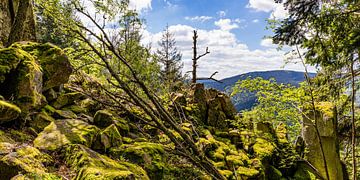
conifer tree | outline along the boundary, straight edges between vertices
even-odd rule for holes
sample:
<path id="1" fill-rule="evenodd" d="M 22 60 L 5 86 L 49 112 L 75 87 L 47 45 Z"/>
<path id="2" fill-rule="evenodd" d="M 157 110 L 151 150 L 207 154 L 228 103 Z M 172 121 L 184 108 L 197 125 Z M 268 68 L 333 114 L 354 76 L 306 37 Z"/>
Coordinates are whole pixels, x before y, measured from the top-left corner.
<path id="1" fill-rule="evenodd" d="M 172 89 L 178 84 L 182 82 L 183 79 L 181 70 L 183 65 L 182 65 L 181 61 L 182 55 L 178 50 L 176 47 L 176 42 L 174 36 L 174 34 L 169 31 L 169 27 L 167 25 L 162 34 L 162 38 L 159 42 L 160 49 L 157 50 L 157 55 L 159 59 L 160 64 L 162 65 L 162 69 L 160 73 L 161 77 L 161 80 Z"/>

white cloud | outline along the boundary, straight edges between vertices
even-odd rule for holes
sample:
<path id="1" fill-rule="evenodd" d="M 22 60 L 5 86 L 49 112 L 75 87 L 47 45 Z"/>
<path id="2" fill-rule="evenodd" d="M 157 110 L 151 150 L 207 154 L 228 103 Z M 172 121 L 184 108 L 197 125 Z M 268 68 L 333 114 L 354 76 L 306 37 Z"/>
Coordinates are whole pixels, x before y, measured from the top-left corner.
<path id="1" fill-rule="evenodd" d="M 192 17 L 185 17 L 186 20 L 197 22 L 203 22 L 213 19 L 213 17 L 207 16 L 196 16 Z"/>
<path id="2" fill-rule="evenodd" d="M 141 11 L 151 9 L 151 4 L 152 0 L 130 0 L 130 4 L 129 5 L 131 9 L 135 9 L 141 12 Z"/>
<path id="3" fill-rule="evenodd" d="M 219 16 L 221 18 L 226 16 L 226 12 L 224 11 L 218 11 L 217 13 Z"/>
<path id="4" fill-rule="evenodd" d="M 262 40 L 260 44 L 261 46 L 266 47 L 270 47 L 275 48 L 278 46 L 274 44 L 273 45 L 273 40 L 270 38 L 266 38 Z"/>
<path id="5" fill-rule="evenodd" d="M 209 47 L 210 54 L 199 60 L 198 75 L 200 77 L 209 77 L 213 72 L 218 71 L 219 73 L 214 77 L 220 79 L 248 72 L 256 71 L 275 70 L 283 69 L 285 55 L 285 51 L 279 51 L 274 47 L 268 47 L 264 50 L 255 49 L 253 50 L 249 48 L 246 44 L 239 42 L 235 35 L 229 31 L 219 28 L 221 29 L 208 30 L 198 29 L 198 50 L 199 54 L 205 51 L 206 47 Z M 178 49 L 182 52 L 183 56 L 184 67 L 183 72 L 191 71 L 192 65 L 192 39 L 194 27 L 178 24 L 180 25 L 174 25 L 169 27 L 169 30 L 173 33 L 176 40 Z M 161 32 L 153 34 L 148 32 L 144 32 L 144 39 L 143 43 L 153 42 L 153 50 L 157 50 L 158 46 L 157 42 L 161 39 Z M 303 67 L 298 64 L 288 64 L 285 69 L 303 71 Z"/>
<path id="6" fill-rule="evenodd" d="M 287 9 L 286 11 L 282 3 L 275 3 L 274 0 L 249 0 L 249 2 L 247 5 L 247 7 L 253 9 L 257 11 L 261 11 L 271 13 L 270 18 L 281 19 L 286 18 L 288 15 Z"/>
<path id="7" fill-rule="evenodd" d="M 254 23 L 258 23 L 259 21 L 259 19 L 255 19 L 251 21 Z"/>
<path id="8" fill-rule="evenodd" d="M 233 24 L 231 19 L 221 19 L 217 21 L 216 20 L 214 24 L 220 28 L 221 30 L 225 31 L 229 31 L 233 29 L 239 28 L 239 25 L 235 23 L 234 22 Z"/>

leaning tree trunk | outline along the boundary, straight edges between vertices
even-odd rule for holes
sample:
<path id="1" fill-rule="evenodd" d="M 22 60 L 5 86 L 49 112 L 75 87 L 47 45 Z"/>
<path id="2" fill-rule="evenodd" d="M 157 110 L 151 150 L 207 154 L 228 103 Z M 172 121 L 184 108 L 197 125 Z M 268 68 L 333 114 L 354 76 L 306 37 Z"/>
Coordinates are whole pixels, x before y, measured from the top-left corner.
<path id="1" fill-rule="evenodd" d="M 36 41 L 35 26 L 35 20 L 34 18 L 32 0 L 2 0 L 0 3 L 0 41 L 1 41 L 0 45 L 2 44 L 9 47 L 12 43 L 19 41 Z"/>

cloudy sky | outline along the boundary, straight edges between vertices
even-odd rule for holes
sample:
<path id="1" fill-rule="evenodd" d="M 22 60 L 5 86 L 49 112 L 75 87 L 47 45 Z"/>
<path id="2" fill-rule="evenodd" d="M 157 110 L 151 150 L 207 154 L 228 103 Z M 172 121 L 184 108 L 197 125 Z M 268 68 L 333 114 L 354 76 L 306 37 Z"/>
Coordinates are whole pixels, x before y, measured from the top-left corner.
<path id="1" fill-rule="evenodd" d="M 282 5 L 274 3 L 273 0 L 131 0 L 131 7 L 136 9 L 141 12 L 141 16 L 146 20 L 146 29 L 143 34 L 144 38 L 144 43 L 151 43 L 154 50 L 158 47 L 157 43 L 161 36 L 161 32 L 168 23 L 170 31 L 175 35 L 177 45 L 183 54 L 184 72 L 191 70 L 192 42 L 192 33 L 194 29 L 198 30 L 199 40 L 199 47 L 198 51 L 203 52 L 207 46 L 211 53 L 200 60 L 198 71 L 199 76 L 207 77 L 217 70 L 219 72 L 216 78 L 220 79 L 248 72 L 255 71 L 275 70 L 282 69 L 302 71 L 305 69 L 299 64 L 289 64 L 284 67 L 284 58 L 285 50 L 278 51 L 270 39 L 264 37 L 272 35 L 271 30 L 266 30 L 267 23 L 265 19 L 272 18 L 284 18 L 287 14 Z"/>

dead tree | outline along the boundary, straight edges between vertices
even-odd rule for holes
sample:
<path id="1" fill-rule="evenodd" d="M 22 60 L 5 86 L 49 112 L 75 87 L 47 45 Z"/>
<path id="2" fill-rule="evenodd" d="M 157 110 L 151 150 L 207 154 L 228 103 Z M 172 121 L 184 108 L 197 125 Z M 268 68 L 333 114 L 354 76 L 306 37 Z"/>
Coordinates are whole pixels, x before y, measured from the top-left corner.
<path id="1" fill-rule="evenodd" d="M 193 57 L 192 61 L 193 61 L 192 79 L 192 83 L 196 83 L 197 79 L 197 61 L 204 56 L 210 53 L 207 46 L 206 51 L 204 54 L 198 56 L 197 53 L 197 39 L 198 37 L 197 32 L 196 30 L 192 31 L 194 32 L 193 39 Z"/>
<path id="2" fill-rule="evenodd" d="M 217 82 L 222 83 L 222 82 L 213 78 L 213 76 L 217 74 L 218 73 L 217 71 L 212 74 L 209 78 L 197 78 L 197 61 L 201 58 L 205 56 L 210 53 L 208 47 L 206 47 L 206 52 L 198 56 L 197 53 L 197 41 L 198 35 L 196 30 L 194 30 L 193 41 L 193 60 L 192 58 L 193 63 L 192 68 L 193 66 L 192 75 L 192 83 L 196 83 L 198 79 L 199 80 L 213 80 Z"/>

